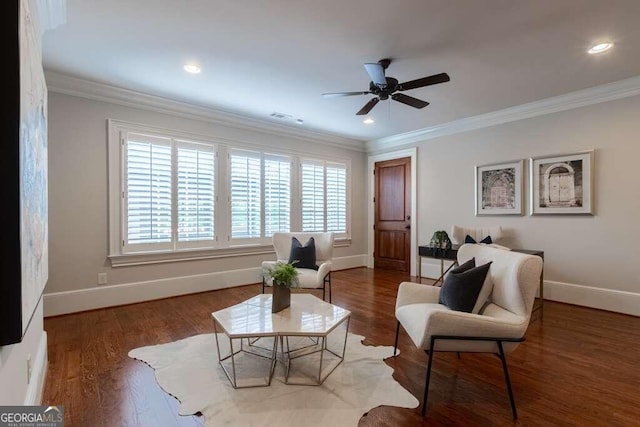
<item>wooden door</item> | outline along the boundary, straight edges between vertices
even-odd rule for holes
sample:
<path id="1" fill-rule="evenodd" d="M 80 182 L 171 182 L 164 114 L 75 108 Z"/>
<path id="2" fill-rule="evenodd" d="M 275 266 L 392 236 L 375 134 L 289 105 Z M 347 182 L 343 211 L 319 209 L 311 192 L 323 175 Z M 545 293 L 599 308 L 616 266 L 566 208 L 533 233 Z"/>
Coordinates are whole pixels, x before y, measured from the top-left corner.
<path id="1" fill-rule="evenodd" d="M 406 272 L 410 272 L 411 232 L 410 228 L 411 220 L 411 158 L 403 158 L 375 163 L 374 226 L 374 267 L 379 268 L 392 269 Z"/>

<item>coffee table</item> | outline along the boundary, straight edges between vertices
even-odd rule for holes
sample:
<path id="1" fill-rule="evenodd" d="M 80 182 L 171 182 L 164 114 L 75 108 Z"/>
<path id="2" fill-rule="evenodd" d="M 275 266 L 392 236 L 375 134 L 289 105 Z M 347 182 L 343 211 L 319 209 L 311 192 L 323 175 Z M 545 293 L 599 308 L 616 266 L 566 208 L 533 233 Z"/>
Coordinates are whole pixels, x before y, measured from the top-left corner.
<path id="1" fill-rule="evenodd" d="M 271 313 L 271 294 L 260 294 L 241 303 L 212 313 L 218 353 L 219 362 L 231 384 L 235 388 L 270 386 L 278 359 L 284 364 L 285 384 L 312 385 L 321 385 L 326 379 L 344 359 L 350 318 L 350 311 L 322 300 L 310 294 L 291 294 L 291 306 L 277 313 Z M 241 354 L 265 358 L 270 362 L 261 382 L 241 380 L 236 370 L 237 358 Z M 319 357 L 317 374 L 306 381 L 293 381 L 290 377 L 295 359 L 312 356 Z M 339 350 L 329 348 L 327 337 L 341 325 L 345 326 L 344 340 Z M 218 334 L 219 325 L 229 341 L 230 352 L 226 356 L 221 355 Z M 302 337 L 309 338 L 305 345 L 292 345 L 291 337 Z M 272 338 L 273 343 L 266 347 L 260 345 L 264 338 Z M 325 355 L 333 357 L 333 362 L 327 363 Z M 234 350 L 234 340 L 241 342 Z M 281 350 L 278 355 L 278 343 Z"/>

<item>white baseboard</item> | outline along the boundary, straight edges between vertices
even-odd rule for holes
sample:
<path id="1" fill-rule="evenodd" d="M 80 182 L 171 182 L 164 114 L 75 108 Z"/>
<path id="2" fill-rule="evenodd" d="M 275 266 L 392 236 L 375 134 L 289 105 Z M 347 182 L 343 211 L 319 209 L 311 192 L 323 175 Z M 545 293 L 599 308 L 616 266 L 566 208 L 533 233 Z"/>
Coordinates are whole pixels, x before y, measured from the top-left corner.
<path id="1" fill-rule="evenodd" d="M 544 299 L 548 300 L 605 310 L 620 313 L 640 316 L 640 293 L 635 293 L 623 291 L 593 287 L 547 280 L 544 281 Z M 440 276 L 440 261 L 423 260 L 422 265 L 422 277 L 434 279 L 434 280 Z M 445 261 L 444 268 L 446 270 L 450 264 L 450 262 Z"/>
<path id="2" fill-rule="evenodd" d="M 426 260 L 423 258 L 421 258 L 422 262 L 421 269 L 421 273 L 422 277 L 434 280 L 441 276 L 441 266 L 440 261 L 432 260 Z M 452 263 L 452 261 L 448 261 L 444 260 L 444 272 Z"/>
<path id="3" fill-rule="evenodd" d="M 594 308 L 637 316 L 640 316 L 640 293 L 636 293 L 616 290 L 599 288 L 574 284 L 545 280 L 544 295 L 545 299 L 555 301 Z"/>
<path id="4" fill-rule="evenodd" d="M 363 254 L 358 255 L 348 256 L 336 258 L 332 259 L 332 270 L 341 270 L 353 268 L 366 266 L 367 255 Z"/>
<path id="5" fill-rule="evenodd" d="M 107 307 L 134 303 L 169 297 L 221 289 L 261 282 L 261 267 L 257 266 L 248 269 L 232 270 L 197 275 L 185 276 L 99 287 L 93 287 L 79 290 L 49 293 L 44 294 L 44 316 L 47 317 Z M 366 255 L 333 258 L 333 269 L 338 270 L 364 266 L 366 261 Z"/>
<path id="6" fill-rule="evenodd" d="M 36 356 L 33 362 L 31 375 L 25 398 L 24 406 L 41 405 L 48 364 L 47 347 L 47 332 L 43 330 L 39 343 Z"/>

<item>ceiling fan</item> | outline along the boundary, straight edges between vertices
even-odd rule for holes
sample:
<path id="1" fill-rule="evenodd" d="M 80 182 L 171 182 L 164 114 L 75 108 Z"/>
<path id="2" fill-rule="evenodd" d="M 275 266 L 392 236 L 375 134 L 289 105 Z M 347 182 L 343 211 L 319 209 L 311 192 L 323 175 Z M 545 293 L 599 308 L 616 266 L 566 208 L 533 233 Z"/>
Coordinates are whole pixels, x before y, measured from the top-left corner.
<path id="1" fill-rule="evenodd" d="M 336 97 L 373 94 L 377 96 L 373 98 L 358 111 L 355 115 L 367 115 L 380 100 L 386 100 L 390 97 L 394 100 L 409 106 L 420 109 L 426 107 L 430 103 L 398 92 L 414 89 L 450 81 L 450 77 L 446 73 L 442 73 L 410 81 L 403 83 L 399 83 L 397 79 L 385 76 L 385 71 L 391 62 L 391 59 L 382 59 L 376 63 L 366 63 L 364 66 L 371 79 L 369 87 L 369 91 L 349 92 L 327 93 L 321 94 L 325 97 Z"/>

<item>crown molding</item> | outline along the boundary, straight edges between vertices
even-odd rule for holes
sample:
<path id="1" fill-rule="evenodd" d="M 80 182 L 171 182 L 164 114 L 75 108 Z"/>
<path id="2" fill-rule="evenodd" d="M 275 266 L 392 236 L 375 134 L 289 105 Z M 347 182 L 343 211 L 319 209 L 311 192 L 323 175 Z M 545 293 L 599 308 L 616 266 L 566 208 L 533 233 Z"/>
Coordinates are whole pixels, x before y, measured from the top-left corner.
<path id="1" fill-rule="evenodd" d="M 240 129 L 290 137 L 307 142 L 327 145 L 360 152 L 366 151 L 364 141 L 303 129 L 291 127 L 214 109 L 207 107 L 140 92 L 46 70 L 45 74 L 48 90 L 52 92 L 121 105 L 196 120 L 208 122 Z"/>
<path id="2" fill-rule="evenodd" d="M 392 148 L 396 148 L 435 138 L 484 128 L 553 113 L 620 99 L 633 96 L 640 95 L 640 75 L 627 79 L 536 101 L 488 113 L 461 119 L 409 132 L 369 141 L 366 144 L 367 152 L 371 153 Z"/>

